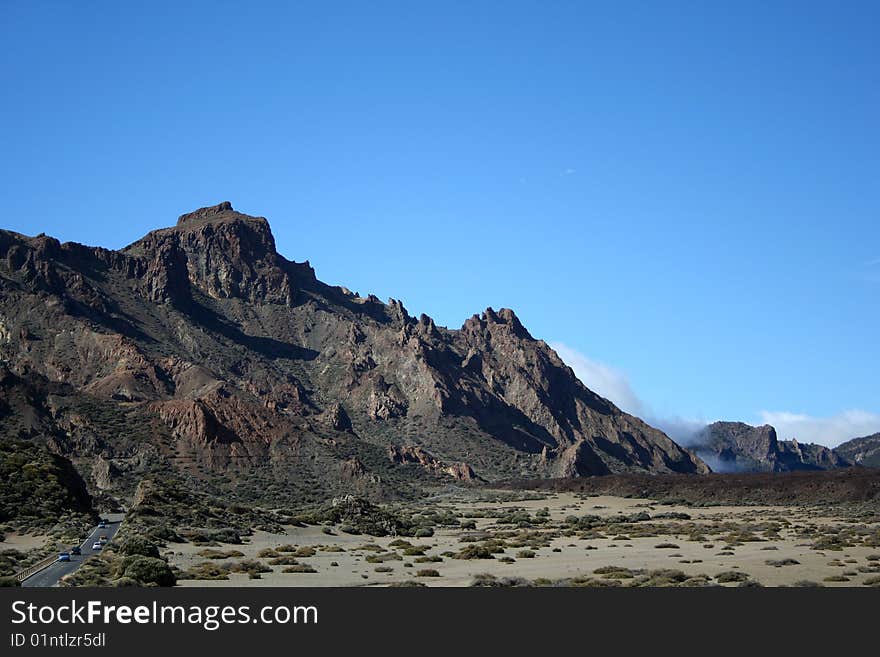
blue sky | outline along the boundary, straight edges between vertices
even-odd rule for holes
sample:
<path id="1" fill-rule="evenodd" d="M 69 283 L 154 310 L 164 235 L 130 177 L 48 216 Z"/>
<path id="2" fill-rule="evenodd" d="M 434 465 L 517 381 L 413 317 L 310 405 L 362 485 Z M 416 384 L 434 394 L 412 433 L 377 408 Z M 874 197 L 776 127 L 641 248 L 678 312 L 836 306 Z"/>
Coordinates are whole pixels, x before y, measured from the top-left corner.
<path id="1" fill-rule="evenodd" d="M 2 47 L 0 134 L 5 228 L 118 248 L 191 209 L 229 199 L 241 211 L 268 217 L 283 255 L 313 262 L 321 279 L 362 292 L 401 298 L 412 313 L 425 312 L 451 328 L 488 306 L 512 306 L 533 334 L 554 343 L 590 384 L 625 406 L 657 420 L 773 420 L 784 435 L 830 442 L 880 428 L 877 379 L 880 272 L 880 78 L 880 4 L 852 2 L 608 2 L 241 3 L 90 3 L 8 1 L 0 4 Z"/>

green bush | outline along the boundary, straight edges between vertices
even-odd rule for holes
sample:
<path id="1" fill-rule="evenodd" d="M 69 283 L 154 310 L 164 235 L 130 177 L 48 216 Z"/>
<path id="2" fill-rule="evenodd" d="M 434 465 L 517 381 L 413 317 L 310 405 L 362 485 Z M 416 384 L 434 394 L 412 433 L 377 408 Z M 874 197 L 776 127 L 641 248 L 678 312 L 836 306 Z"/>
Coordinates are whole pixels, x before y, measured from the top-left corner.
<path id="1" fill-rule="evenodd" d="M 277 565 L 296 565 L 299 563 L 295 557 L 289 556 L 281 556 L 269 560 L 269 564 L 274 566 Z"/>
<path id="2" fill-rule="evenodd" d="M 121 577 L 131 578 L 143 585 L 151 585 L 167 587 L 174 586 L 176 579 L 174 574 L 166 562 L 158 558 L 136 555 L 123 558 L 121 567 L 117 569 Z"/>
<path id="3" fill-rule="evenodd" d="M 210 549 L 204 549 L 196 553 L 201 557 L 209 559 L 216 559 L 218 560 L 223 559 L 245 557 L 244 553 L 237 550 L 230 550 L 226 551 Z"/>
<path id="4" fill-rule="evenodd" d="M 779 560 L 766 560 L 765 564 L 770 566 L 777 567 L 777 568 L 789 565 L 797 565 L 801 562 L 791 558 L 786 558 Z"/>
<path id="5" fill-rule="evenodd" d="M 228 580 L 228 569 L 222 565 L 209 562 L 203 562 L 193 566 L 188 570 L 180 574 L 179 578 L 189 580 Z"/>
<path id="6" fill-rule="evenodd" d="M 470 544 L 454 555 L 453 558 L 458 559 L 493 559 L 494 557 L 491 551 L 485 545 L 477 544 Z"/>
<path id="7" fill-rule="evenodd" d="M 594 573 L 600 575 L 605 579 L 617 580 L 632 579 L 635 577 L 635 572 L 625 567 L 619 567 L 610 566 L 604 567 L 595 570 Z"/>
<path id="8" fill-rule="evenodd" d="M 155 545 L 145 538 L 138 535 L 130 537 L 123 541 L 118 550 L 119 554 L 123 556 L 135 556 L 135 555 L 154 558 L 159 558 L 160 554 L 158 549 Z"/>
<path id="9" fill-rule="evenodd" d="M 128 577 L 122 577 L 113 581 L 113 587 L 138 587 L 142 585 L 136 580 L 132 578 Z"/>
<path id="10" fill-rule="evenodd" d="M 287 567 L 282 570 L 283 573 L 315 573 L 318 571 L 311 566 L 307 564 L 299 564 Z"/>
<path id="11" fill-rule="evenodd" d="M 228 569 L 231 572 L 235 572 L 246 573 L 252 579 L 260 579 L 260 573 L 271 572 L 271 568 L 260 562 L 252 559 L 245 559 L 238 562 L 234 562 L 229 564 L 224 564 L 224 568 Z"/>

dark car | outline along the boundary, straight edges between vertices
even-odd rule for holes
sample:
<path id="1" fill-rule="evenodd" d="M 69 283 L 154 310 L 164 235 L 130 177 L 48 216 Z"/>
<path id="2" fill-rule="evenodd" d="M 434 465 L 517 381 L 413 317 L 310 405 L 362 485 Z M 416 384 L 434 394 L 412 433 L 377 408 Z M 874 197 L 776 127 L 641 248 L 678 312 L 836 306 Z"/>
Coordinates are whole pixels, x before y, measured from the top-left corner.
<path id="1" fill-rule="evenodd" d="M 57 561 L 62 562 L 67 562 L 71 561 L 70 553 L 66 552 L 61 552 L 58 557 Z"/>
<path id="2" fill-rule="evenodd" d="M 81 548 L 78 546 L 76 546 L 71 548 L 70 553 L 73 555 L 81 555 Z"/>

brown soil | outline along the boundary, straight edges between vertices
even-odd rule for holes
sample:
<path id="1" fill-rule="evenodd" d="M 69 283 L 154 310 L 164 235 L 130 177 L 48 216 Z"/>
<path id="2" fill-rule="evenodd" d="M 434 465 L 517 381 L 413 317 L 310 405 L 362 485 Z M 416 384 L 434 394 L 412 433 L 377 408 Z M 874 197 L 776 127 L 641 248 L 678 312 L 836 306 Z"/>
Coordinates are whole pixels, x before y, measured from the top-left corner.
<path id="1" fill-rule="evenodd" d="M 660 501 L 680 501 L 692 504 L 810 504 L 856 502 L 880 502 L 880 469 L 855 467 L 841 470 L 811 472 L 718 474 L 704 475 L 652 475 L 632 474 L 568 479 L 512 480 L 499 485 L 494 483 L 493 488 L 578 492 L 617 496 L 650 498 Z"/>

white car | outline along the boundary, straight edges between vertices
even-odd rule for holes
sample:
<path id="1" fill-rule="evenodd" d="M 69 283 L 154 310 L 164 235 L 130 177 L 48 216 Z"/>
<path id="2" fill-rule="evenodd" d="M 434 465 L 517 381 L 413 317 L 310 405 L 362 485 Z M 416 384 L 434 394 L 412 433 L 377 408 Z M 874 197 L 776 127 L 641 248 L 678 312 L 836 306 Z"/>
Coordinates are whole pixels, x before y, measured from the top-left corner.
<path id="1" fill-rule="evenodd" d="M 103 546 L 104 545 L 100 542 L 94 542 L 92 546 L 92 549 L 95 550 L 101 550 Z"/>

